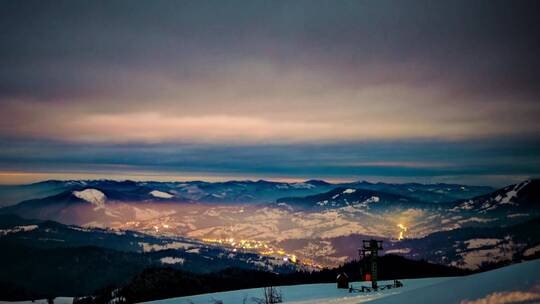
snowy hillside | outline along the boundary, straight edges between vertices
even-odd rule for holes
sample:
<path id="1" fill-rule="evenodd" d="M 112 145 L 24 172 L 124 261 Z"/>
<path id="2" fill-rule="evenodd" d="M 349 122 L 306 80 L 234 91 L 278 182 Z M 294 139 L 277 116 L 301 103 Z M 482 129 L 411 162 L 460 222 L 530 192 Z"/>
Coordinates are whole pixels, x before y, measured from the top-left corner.
<path id="1" fill-rule="evenodd" d="M 95 209 L 99 209 L 104 208 L 105 202 L 107 198 L 106 197 L 104 193 L 98 190 L 94 189 L 86 189 L 82 191 L 73 191 L 73 195 L 76 197 L 86 201 L 96 206 Z"/>
<path id="2" fill-rule="evenodd" d="M 427 279 L 418 279 L 404 280 L 405 287 L 398 289 L 392 289 L 381 292 L 369 294 L 355 293 L 351 293 L 346 289 L 336 289 L 336 283 L 312 284 L 285 286 L 279 287 L 285 303 L 303 304 L 306 303 L 359 303 L 385 296 L 412 290 L 447 281 L 452 278 L 429 278 Z M 201 304 L 214 303 L 215 300 L 221 300 L 225 304 L 232 304 L 243 303 L 246 298 L 245 304 L 257 303 L 255 298 L 263 298 L 263 288 L 254 288 L 241 290 L 206 294 L 154 301 L 147 303 L 166 304 Z M 352 285 L 356 287 L 362 284 L 367 285 L 367 283 L 356 282 Z M 393 283 L 389 281 L 388 284 Z"/>
<path id="3" fill-rule="evenodd" d="M 346 290 L 336 288 L 336 284 L 311 284 L 279 287 L 285 303 L 304 304 L 310 303 L 321 304 L 338 303 L 342 304 L 353 303 L 371 303 L 375 304 L 392 303 L 435 303 L 439 304 L 454 303 L 472 304 L 487 303 L 532 303 L 540 301 L 540 260 L 535 260 L 465 277 L 437 278 L 402 280 L 404 287 L 372 293 L 350 293 Z M 176 298 L 150 302 L 158 304 L 189 304 L 216 303 L 221 300 L 223 304 L 244 303 L 255 303 L 254 298 L 262 298 L 263 288 L 249 289 Z M 493 302 L 492 299 L 514 299 L 514 302 L 505 301 Z M 354 282 L 352 286 L 358 286 L 365 283 Z"/>
<path id="4" fill-rule="evenodd" d="M 443 282 L 424 287 L 413 292 L 407 292 L 370 302 L 374 304 L 399 303 L 407 304 L 410 303 L 433 303 L 442 304 L 451 303 L 470 304 L 493 303 L 536 303 L 540 302 L 540 260 L 536 260 L 509 266 L 495 270 L 468 276 L 456 278 Z"/>

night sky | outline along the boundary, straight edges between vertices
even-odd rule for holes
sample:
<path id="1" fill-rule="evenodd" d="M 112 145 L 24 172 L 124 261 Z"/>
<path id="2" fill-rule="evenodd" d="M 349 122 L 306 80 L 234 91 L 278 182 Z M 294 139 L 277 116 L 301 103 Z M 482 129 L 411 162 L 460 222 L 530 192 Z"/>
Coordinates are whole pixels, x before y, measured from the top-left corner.
<path id="1" fill-rule="evenodd" d="M 502 185 L 540 174 L 540 1 L 338 1 L 13 1 L 0 1 L 0 183 L 19 183 L 54 178 L 109 178 L 149 180 L 302 179 L 445 182 Z"/>

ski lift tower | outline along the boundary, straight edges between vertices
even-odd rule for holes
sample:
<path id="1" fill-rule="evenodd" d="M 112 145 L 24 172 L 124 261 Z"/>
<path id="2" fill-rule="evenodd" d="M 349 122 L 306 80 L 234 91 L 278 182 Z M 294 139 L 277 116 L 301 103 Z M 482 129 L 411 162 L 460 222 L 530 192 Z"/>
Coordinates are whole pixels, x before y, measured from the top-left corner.
<path id="1" fill-rule="evenodd" d="M 383 240 L 377 240 L 371 239 L 369 240 L 363 240 L 363 246 L 359 249 L 359 253 L 362 259 L 363 260 L 368 261 L 368 265 L 370 269 L 364 269 L 366 273 L 365 278 L 366 281 L 371 280 L 371 287 L 365 286 L 360 286 L 360 288 L 353 288 L 352 285 L 349 289 L 349 292 L 369 292 L 387 289 L 403 287 L 403 283 L 397 280 L 394 280 L 393 284 L 389 284 L 378 286 L 377 280 L 378 278 L 378 252 L 383 249 L 382 244 Z M 366 259 L 369 258 L 369 261 Z"/>
<path id="2" fill-rule="evenodd" d="M 377 240 L 371 239 L 369 240 L 363 240 L 363 247 L 359 251 L 360 255 L 364 260 L 368 255 L 370 259 L 370 274 L 372 286 L 373 291 L 378 289 L 377 280 L 377 267 L 378 251 L 383 249 L 382 244 L 383 240 Z"/>

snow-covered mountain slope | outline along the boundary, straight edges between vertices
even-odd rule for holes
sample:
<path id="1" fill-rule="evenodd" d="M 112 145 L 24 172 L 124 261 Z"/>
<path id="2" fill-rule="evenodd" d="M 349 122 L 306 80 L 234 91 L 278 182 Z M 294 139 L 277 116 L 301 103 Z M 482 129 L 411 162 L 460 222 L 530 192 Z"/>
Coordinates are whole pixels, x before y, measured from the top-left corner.
<path id="1" fill-rule="evenodd" d="M 172 198 L 175 196 L 169 193 L 157 190 L 152 190 L 152 191 L 148 193 L 154 197 L 159 198 L 163 198 L 167 199 Z"/>
<path id="2" fill-rule="evenodd" d="M 423 287 L 413 291 L 408 291 L 395 295 L 375 300 L 369 303 L 378 304 L 403 303 L 401 304 L 418 303 L 427 303 L 450 304 L 458 303 L 463 304 L 485 304 L 490 303 L 494 304 L 511 303 L 540 303 L 540 260 L 535 260 L 501 268 L 486 272 L 463 277 L 455 278 L 429 286 Z"/>
<path id="3" fill-rule="evenodd" d="M 441 209 L 438 214 L 434 214 L 430 225 L 440 226 L 447 230 L 465 227 L 495 227 L 506 226 L 522 222 L 540 216 L 540 180 L 536 179 L 534 180 L 527 180 L 517 184 L 508 186 L 489 194 L 466 200 L 462 200 L 448 204 L 441 204 Z"/>
<path id="4" fill-rule="evenodd" d="M 406 239 L 399 242 L 391 242 L 386 244 L 385 252 L 399 254 L 409 258 L 424 259 L 434 263 L 472 269 L 483 267 L 498 263 L 510 263 L 525 258 L 540 257 L 540 217 L 523 223 L 502 227 L 486 227 L 482 228 L 474 227 L 463 228 L 437 232 L 418 239 Z"/>
<path id="5" fill-rule="evenodd" d="M 427 279 L 418 279 L 404 280 L 404 287 L 399 289 L 392 289 L 371 294 L 351 293 L 346 289 L 337 289 L 335 283 L 311 284 L 284 286 L 277 287 L 283 296 L 283 303 L 303 304 L 312 303 L 316 304 L 331 303 L 350 304 L 363 302 L 382 297 L 417 289 L 449 280 L 450 278 L 429 278 Z M 221 300 L 223 304 L 233 304 L 240 303 L 251 304 L 258 303 L 257 300 L 263 298 L 263 288 L 253 288 L 233 291 L 213 293 L 154 301 L 145 303 L 166 304 L 200 304 L 215 303 Z M 356 288 L 362 285 L 369 286 L 367 282 L 355 282 L 351 284 Z M 380 284 L 391 284 L 393 281 L 381 281 Z"/>
<path id="6" fill-rule="evenodd" d="M 540 303 L 540 260 L 534 260 L 482 273 L 461 277 L 416 279 L 402 280 L 405 287 L 369 293 L 350 293 L 345 289 L 337 289 L 335 283 L 282 286 L 278 287 L 285 303 L 304 304 L 323 304 L 338 303 L 342 304 L 365 303 L 381 304 L 388 303 L 432 303 L 447 304 L 461 303 L 465 304 L 504 303 Z M 216 303 L 220 300 L 223 304 L 246 303 L 257 303 L 257 299 L 263 298 L 263 288 L 258 288 L 174 298 L 150 302 L 158 304 L 189 304 Z M 356 282 L 351 284 L 355 287 L 362 285 L 370 286 L 367 282 Z M 379 284 L 391 283 L 383 281 Z"/>
<path id="7" fill-rule="evenodd" d="M 340 187 L 327 192 L 309 196 L 301 197 L 294 197 L 282 198 L 277 200 L 277 205 L 283 207 L 295 209 L 316 210 L 320 210 L 349 207 L 366 210 L 412 208 L 435 208 L 437 205 L 425 203 L 405 196 L 377 191 L 352 188 L 342 188 Z"/>
<path id="8" fill-rule="evenodd" d="M 89 188 L 91 189 L 87 189 L 80 191 L 74 191 L 72 192 L 74 196 L 95 205 L 95 210 L 104 208 L 105 206 L 105 202 L 107 198 L 104 193 L 98 190 Z"/>
<path id="9" fill-rule="evenodd" d="M 508 186 L 489 194 L 468 200 L 460 201 L 454 204 L 450 210 L 455 213 L 460 212 L 466 212 L 484 214 L 497 214 L 504 213 L 511 217 L 519 217 L 519 212 L 525 212 L 532 211 L 537 212 L 540 208 L 540 180 L 527 180 L 517 184 Z"/>
<path id="10" fill-rule="evenodd" d="M 434 184 L 408 183 L 397 184 L 395 183 L 372 183 L 364 181 L 357 182 L 341 184 L 340 187 L 360 189 L 376 191 L 406 196 L 419 201 L 435 203 L 446 203 L 478 196 L 493 192 L 496 189 L 485 186 L 474 186 L 454 184 L 446 184 L 442 183 Z"/>

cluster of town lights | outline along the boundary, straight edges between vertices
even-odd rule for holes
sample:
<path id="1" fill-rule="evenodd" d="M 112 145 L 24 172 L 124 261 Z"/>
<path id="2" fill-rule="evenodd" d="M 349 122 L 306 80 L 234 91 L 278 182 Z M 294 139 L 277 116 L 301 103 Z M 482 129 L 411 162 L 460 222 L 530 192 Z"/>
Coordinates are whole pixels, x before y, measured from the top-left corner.
<path id="1" fill-rule="evenodd" d="M 156 225 L 157 226 L 153 226 L 154 231 L 157 233 L 160 231 L 160 227 Z M 168 224 L 162 224 L 162 226 L 161 224 L 162 228 L 167 229 L 170 227 Z"/>
<path id="2" fill-rule="evenodd" d="M 398 235 L 398 240 L 403 240 L 404 238 L 404 234 L 407 230 L 407 227 L 402 224 L 401 224 L 396 225 L 400 228 L 399 237 Z"/>
<path id="3" fill-rule="evenodd" d="M 269 246 L 266 242 L 262 241 L 250 240 L 236 240 L 233 238 L 217 239 L 207 238 L 203 238 L 202 241 L 207 243 L 211 243 L 232 246 L 234 251 L 241 249 L 249 251 L 255 251 L 262 255 L 275 256 L 282 257 L 284 261 L 289 261 L 293 263 L 297 263 L 297 257 L 294 255 L 287 254 L 284 250 L 280 249 L 275 249 Z"/>

